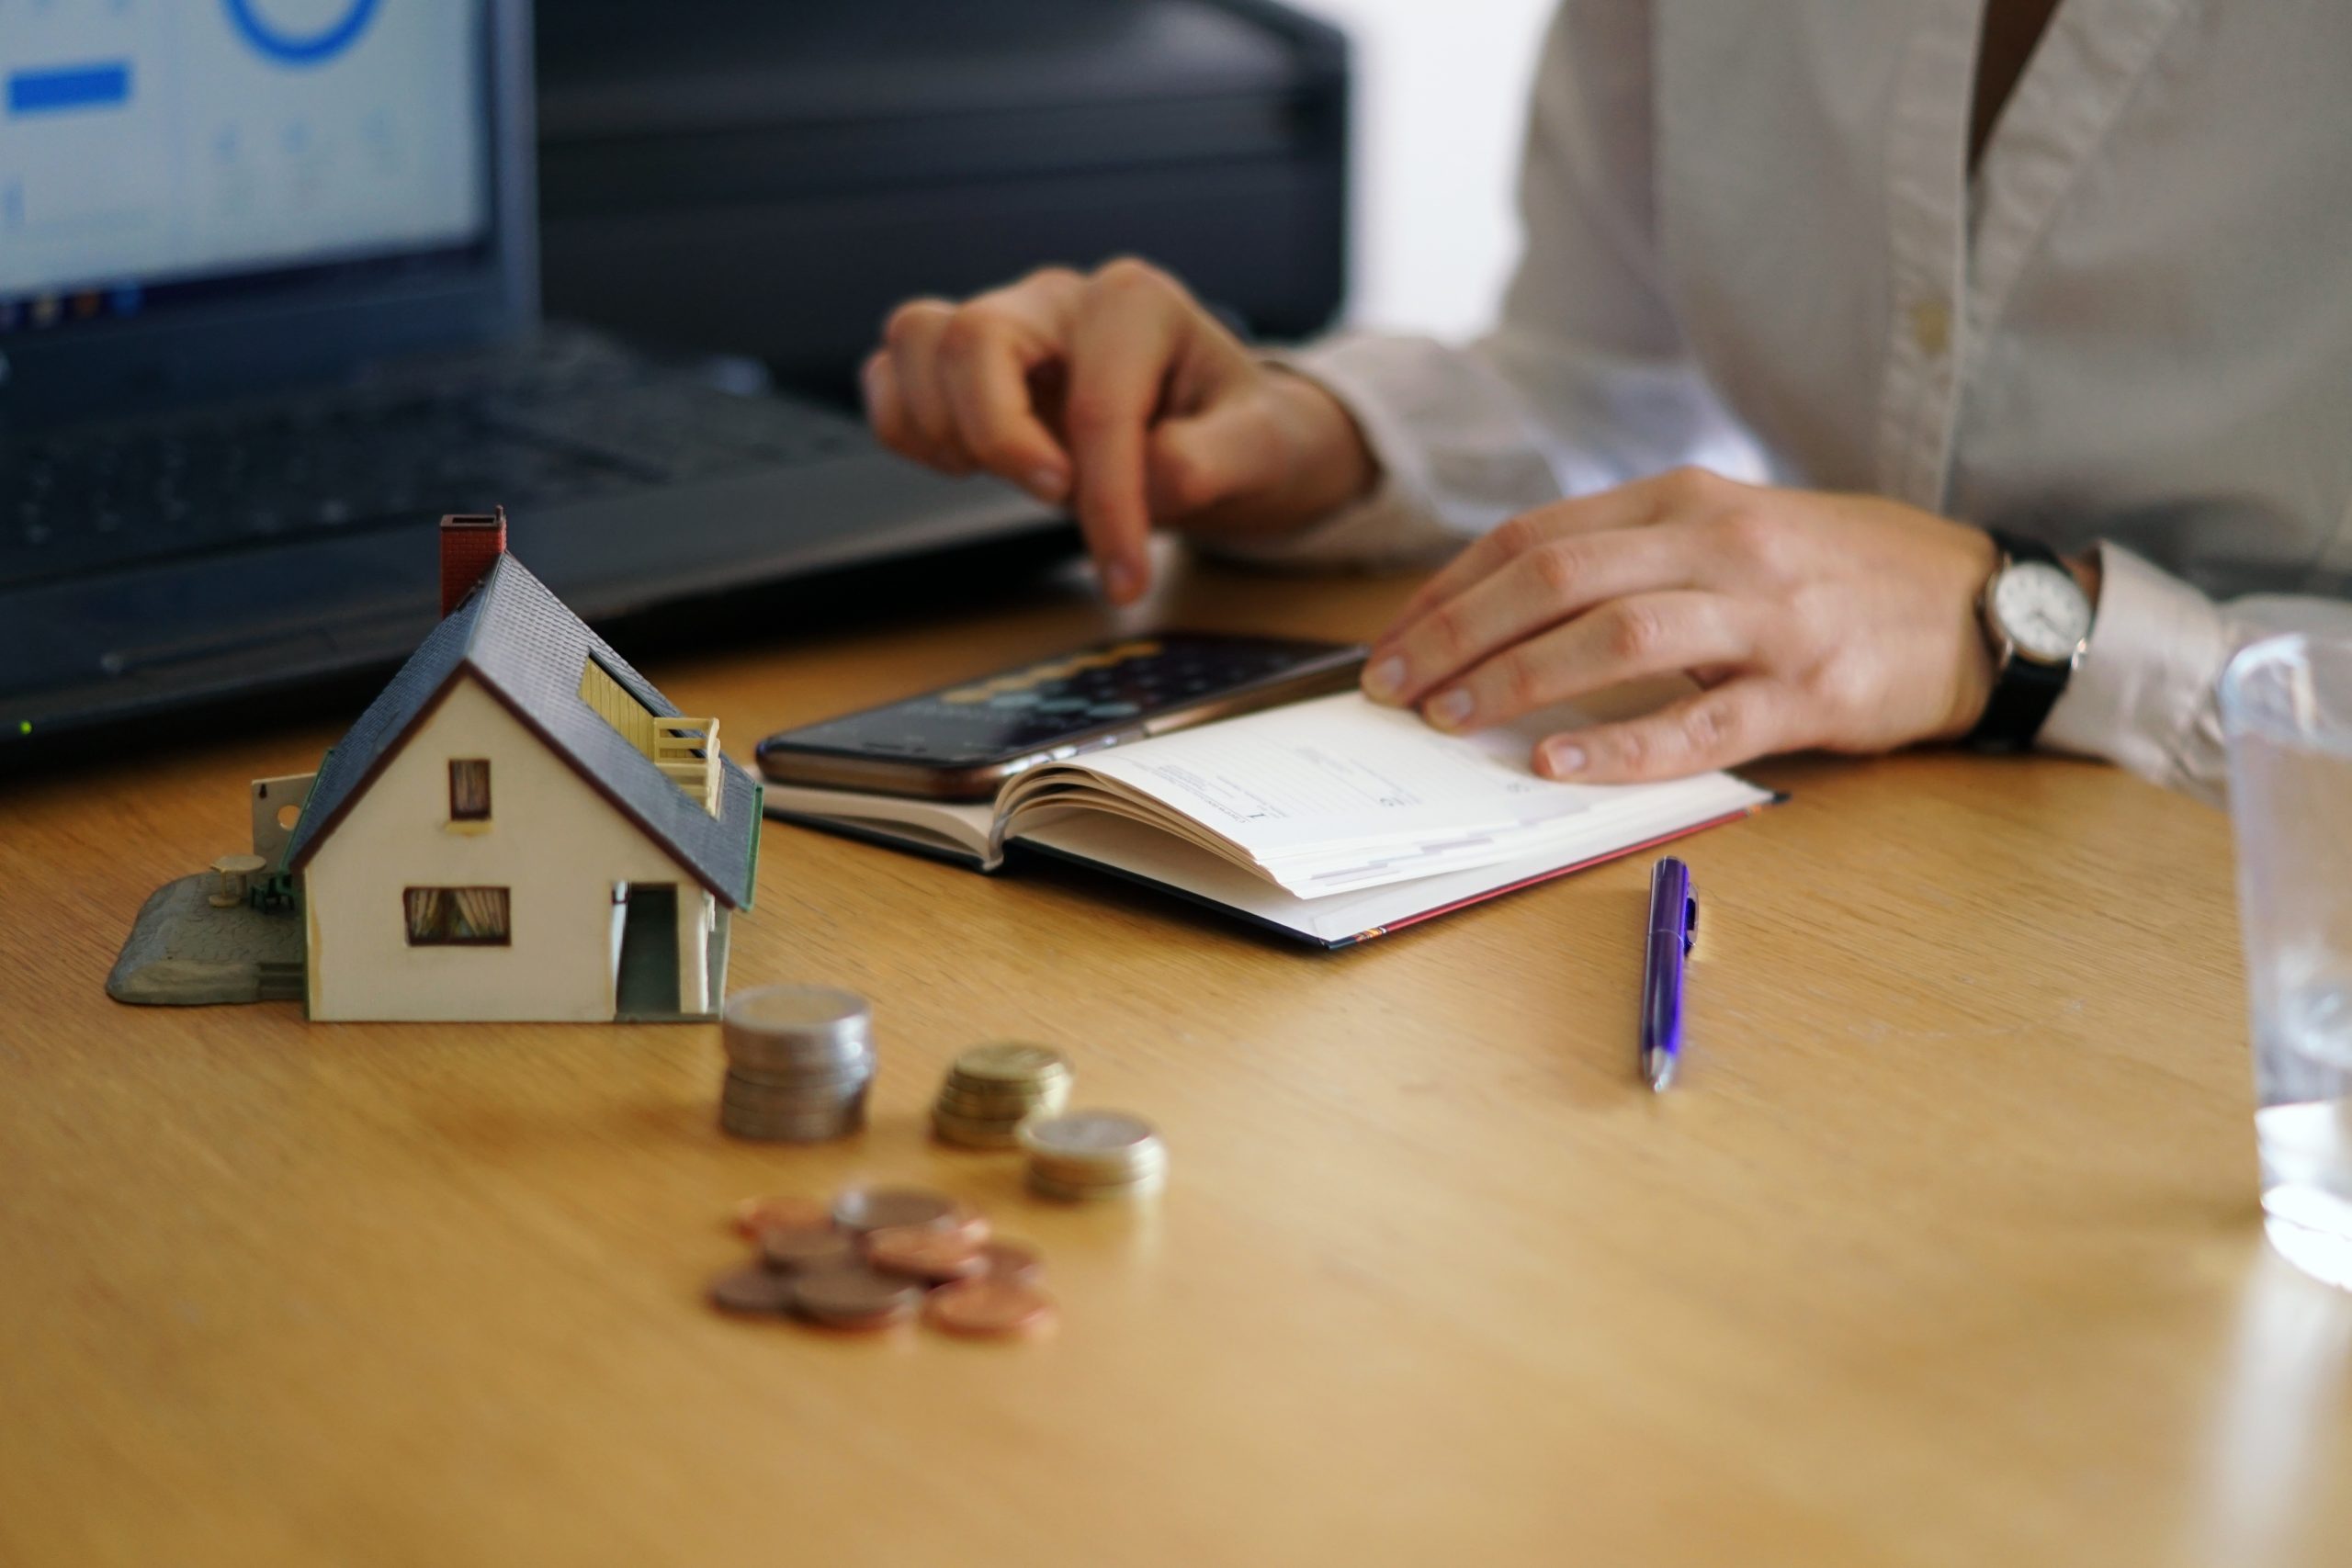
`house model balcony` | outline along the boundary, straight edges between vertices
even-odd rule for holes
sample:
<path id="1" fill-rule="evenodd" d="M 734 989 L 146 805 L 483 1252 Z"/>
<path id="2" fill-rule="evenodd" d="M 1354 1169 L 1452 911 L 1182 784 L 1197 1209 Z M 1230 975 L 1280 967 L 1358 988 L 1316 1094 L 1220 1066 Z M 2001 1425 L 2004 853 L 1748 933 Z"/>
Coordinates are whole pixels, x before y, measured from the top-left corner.
<path id="1" fill-rule="evenodd" d="M 656 714 L 642 703 L 594 655 L 584 660 L 579 692 L 581 698 L 703 809 L 716 817 L 721 810 L 721 777 L 718 718 Z"/>
<path id="2" fill-rule="evenodd" d="M 658 722 L 649 755 L 662 772 L 714 817 L 719 814 L 721 773 L 718 764 L 718 717 L 666 718 Z"/>

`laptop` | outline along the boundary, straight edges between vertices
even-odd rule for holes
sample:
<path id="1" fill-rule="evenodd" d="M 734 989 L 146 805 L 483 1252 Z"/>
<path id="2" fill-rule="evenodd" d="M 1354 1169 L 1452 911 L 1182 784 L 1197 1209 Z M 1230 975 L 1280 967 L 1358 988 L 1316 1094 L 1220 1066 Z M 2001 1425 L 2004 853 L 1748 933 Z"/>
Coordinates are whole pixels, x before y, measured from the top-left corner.
<path id="1" fill-rule="evenodd" d="M 598 621 L 754 585 L 988 541 L 1065 536 L 1068 525 L 1009 486 L 938 477 L 883 452 L 848 413 L 773 394 L 748 362 L 661 362 L 586 330 L 545 327 L 537 321 L 528 0 L 187 0 L 171 3 L 9 5 L 0 34 L 0 761 L 192 709 L 266 713 L 263 697 L 403 658 L 435 619 L 435 521 L 505 506 L 514 550 L 582 616 Z"/>

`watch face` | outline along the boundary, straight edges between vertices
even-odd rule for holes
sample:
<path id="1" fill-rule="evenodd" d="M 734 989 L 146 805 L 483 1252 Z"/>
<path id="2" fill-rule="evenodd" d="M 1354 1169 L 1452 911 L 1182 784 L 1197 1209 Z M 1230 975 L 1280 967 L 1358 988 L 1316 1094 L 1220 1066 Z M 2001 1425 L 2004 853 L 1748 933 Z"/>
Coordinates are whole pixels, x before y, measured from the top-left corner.
<path id="1" fill-rule="evenodd" d="M 1994 582 L 1990 607 L 1998 625 L 2021 655 L 2043 663 L 2069 662 L 2090 630 L 2092 613 L 2086 595 L 2070 573 L 2043 562 L 2029 561 L 2011 564 Z"/>

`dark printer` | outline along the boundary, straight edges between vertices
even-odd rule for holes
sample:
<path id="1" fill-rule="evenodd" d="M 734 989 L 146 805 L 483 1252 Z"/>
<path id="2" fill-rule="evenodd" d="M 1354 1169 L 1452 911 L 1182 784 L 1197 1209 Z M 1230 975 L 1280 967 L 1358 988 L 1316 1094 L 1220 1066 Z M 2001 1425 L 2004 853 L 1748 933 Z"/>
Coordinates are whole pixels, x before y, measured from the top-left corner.
<path id="1" fill-rule="evenodd" d="M 964 296 L 1050 262 L 1087 266 L 1119 254 L 1139 254 L 1173 271 L 1235 322 L 1265 337 L 1303 337 L 1329 324 L 1343 293 L 1348 85 L 1346 46 L 1335 29 L 1258 0 L 554 0 L 538 7 L 539 141 L 545 299 L 551 314 L 602 322 L 644 339 L 759 355 L 787 381 L 842 392 L 892 305 L 914 295 Z"/>

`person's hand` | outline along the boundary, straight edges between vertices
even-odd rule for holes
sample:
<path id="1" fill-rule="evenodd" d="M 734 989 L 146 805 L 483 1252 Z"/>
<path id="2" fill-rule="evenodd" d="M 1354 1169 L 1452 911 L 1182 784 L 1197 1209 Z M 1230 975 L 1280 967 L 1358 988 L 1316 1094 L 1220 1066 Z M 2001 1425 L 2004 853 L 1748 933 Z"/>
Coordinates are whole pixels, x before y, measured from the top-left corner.
<path id="1" fill-rule="evenodd" d="M 1805 747 L 1860 752 L 1964 735 L 1984 712 L 1994 671 L 1974 604 L 1999 555 L 1985 533 L 1883 498 L 1750 487 L 1697 469 L 1684 469 L 1518 515 L 1467 548 L 1419 592 L 1369 656 L 1363 685 L 1377 701 L 1413 705 L 1442 729 L 1476 730 L 1637 677 L 1685 671 L 1703 689 L 1648 716 L 1544 738 L 1535 748 L 1534 768 L 1549 777 L 1610 784 L 1675 777 Z"/>
<path id="2" fill-rule="evenodd" d="M 1051 268 L 960 304 L 921 299 L 899 307 L 862 376 L 874 431 L 892 450 L 952 474 L 988 470 L 1076 513 L 1111 601 L 1127 604 L 1148 586 L 1147 533 L 1156 524 L 1209 535 L 1295 529 L 1365 491 L 1377 470 L 1350 414 L 1314 381 L 1265 366 L 1174 280 L 1141 262 L 1122 259 L 1089 276 Z"/>

